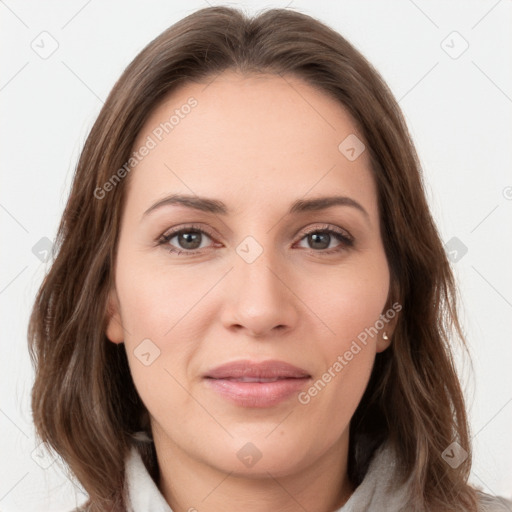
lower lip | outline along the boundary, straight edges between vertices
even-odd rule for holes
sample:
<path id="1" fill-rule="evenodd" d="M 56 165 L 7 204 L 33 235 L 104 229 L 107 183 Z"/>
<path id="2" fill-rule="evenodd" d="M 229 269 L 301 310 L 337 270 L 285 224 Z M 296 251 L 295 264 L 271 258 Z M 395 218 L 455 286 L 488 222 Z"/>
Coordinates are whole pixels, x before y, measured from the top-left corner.
<path id="1" fill-rule="evenodd" d="M 292 378 L 282 379 L 272 382 L 243 382 L 226 379 L 218 379 L 206 378 L 205 380 L 211 388 L 225 398 L 240 406 L 246 407 L 261 408 L 270 407 L 279 404 L 303 389 L 310 378 Z"/>

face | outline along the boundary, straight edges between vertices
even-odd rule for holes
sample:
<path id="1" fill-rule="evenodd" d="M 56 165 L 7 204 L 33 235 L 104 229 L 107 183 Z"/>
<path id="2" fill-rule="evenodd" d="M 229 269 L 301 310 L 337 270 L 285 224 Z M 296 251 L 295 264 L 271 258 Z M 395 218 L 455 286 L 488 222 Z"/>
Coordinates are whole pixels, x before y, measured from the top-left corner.
<path id="1" fill-rule="evenodd" d="M 376 187 L 372 177 L 368 152 L 353 142 L 363 138 L 342 105 L 296 78 L 267 75 L 246 77 L 226 71 L 209 84 L 187 84 L 167 98 L 152 114 L 134 144 L 141 157 L 132 170 L 121 225 L 107 336 L 114 343 L 124 342 L 134 383 L 149 412 L 156 447 L 230 473 L 286 475 L 346 446 L 350 421 L 369 380 L 376 353 L 387 348 L 381 333 L 390 334 L 391 322 L 382 322 L 391 281 L 380 232 Z M 201 208 L 192 208 L 192 202 L 164 201 L 172 195 L 190 196 Z M 335 196 L 343 198 L 327 207 L 314 200 Z M 242 361 L 242 365 L 216 370 L 219 366 Z M 258 366 L 258 362 L 280 361 L 277 365 Z M 253 467 L 243 461 L 261 457 Z"/>

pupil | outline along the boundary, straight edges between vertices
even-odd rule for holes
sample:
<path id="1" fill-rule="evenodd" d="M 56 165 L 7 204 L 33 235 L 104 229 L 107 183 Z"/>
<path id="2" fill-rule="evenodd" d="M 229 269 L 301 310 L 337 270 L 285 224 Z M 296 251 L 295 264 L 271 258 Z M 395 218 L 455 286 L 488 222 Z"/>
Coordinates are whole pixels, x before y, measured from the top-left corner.
<path id="1" fill-rule="evenodd" d="M 185 233 L 180 234 L 180 245 L 185 248 L 188 249 L 195 249 L 199 247 L 200 245 L 200 233 L 198 232 L 191 232 L 193 231 Z M 181 242 L 184 241 L 184 243 Z M 191 244 L 192 246 L 189 245 Z"/>
<path id="2" fill-rule="evenodd" d="M 321 249 L 325 249 L 329 246 L 330 236 L 328 233 L 314 233 L 310 235 L 309 236 L 309 240 L 311 244 L 312 242 L 313 248 Z M 319 246 L 317 245 L 317 241 L 321 245 Z M 323 237 L 323 242 L 322 240 Z"/>

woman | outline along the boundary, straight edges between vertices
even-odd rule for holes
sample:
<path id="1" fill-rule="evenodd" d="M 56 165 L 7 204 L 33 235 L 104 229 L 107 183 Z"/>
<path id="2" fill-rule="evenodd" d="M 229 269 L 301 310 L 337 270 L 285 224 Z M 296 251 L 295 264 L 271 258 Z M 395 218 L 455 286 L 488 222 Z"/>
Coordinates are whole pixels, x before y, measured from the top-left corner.
<path id="1" fill-rule="evenodd" d="M 477 491 L 467 484 L 471 463 L 471 445 L 464 400 L 451 355 L 452 336 L 464 343 L 457 318 L 453 276 L 425 199 L 418 160 L 399 107 L 375 69 L 339 34 L 306 15 L 276 8 L 251 19 L 234 9 L 218 7 L 202 9 L 177 23 L 151 42 L 125 70 L 106 102 L 83 148 L 58 235 L 58 253 L 37 297 L 29 328 L 30 348 L 37 372 L 31 401 L 38 435 L 64 459 L 90 496 L 83 510 L 188 511 L 249 510 L 361 511 L 366 510 L 506 510 L 510 504 Z"/>

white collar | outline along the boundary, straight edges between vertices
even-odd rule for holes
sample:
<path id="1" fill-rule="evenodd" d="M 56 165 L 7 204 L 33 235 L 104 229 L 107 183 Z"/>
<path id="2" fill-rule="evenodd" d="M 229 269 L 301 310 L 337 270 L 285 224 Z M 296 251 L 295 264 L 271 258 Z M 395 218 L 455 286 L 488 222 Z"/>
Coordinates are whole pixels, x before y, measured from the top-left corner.
<path id="1" fill-rule="evenodd" d="M 396 462 L 392 451 L 389 446 L 385 445 L 378 448 L 373 458 L 363 481 L 356 489 L 347 502 L 335 512 L 375 512 L 400 510 L 405 505 L 407 484 L 400 489 L 393 487 Z M 127 492 L 127 512 L 173 512 L 145 467 L 140 455 L 133 445 L 126 461 L 125 488 Z"/>
<path id="2" fill-rule="evenodd" d="M 147 470 L 137 449 L 132 445 L 130 452 L 125 463 L 125 500 L 127 508 L 127 512 L 173 512 Z"/>

